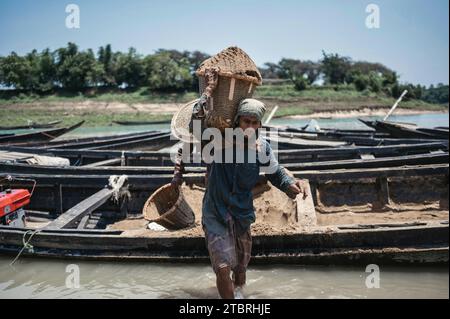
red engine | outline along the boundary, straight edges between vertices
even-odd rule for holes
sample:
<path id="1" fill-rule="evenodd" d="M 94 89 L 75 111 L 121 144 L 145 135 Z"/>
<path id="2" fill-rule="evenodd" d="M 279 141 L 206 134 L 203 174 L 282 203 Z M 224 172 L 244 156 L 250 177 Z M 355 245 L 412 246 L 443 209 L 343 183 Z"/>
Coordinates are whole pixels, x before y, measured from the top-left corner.
<path id="1" fill-rule="evenodd" d="M 13 190 L 9 189 L 3 192 L 0 192 L 0 224 L 20 227 L 24 226 L 25 215 L 23 207 L 29 204 L 31 195 L 29 191 L 25 189 L 17 189 Z"/>

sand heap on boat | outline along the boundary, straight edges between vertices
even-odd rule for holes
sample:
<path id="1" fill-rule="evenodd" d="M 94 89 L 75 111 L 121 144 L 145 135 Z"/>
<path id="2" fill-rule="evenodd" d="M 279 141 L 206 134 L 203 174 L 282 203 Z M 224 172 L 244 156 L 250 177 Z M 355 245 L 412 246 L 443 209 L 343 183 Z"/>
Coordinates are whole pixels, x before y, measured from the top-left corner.
<path id="1" fill-rule="evenodd" d="M 302 229 L 296 220 L 296 202 L 291 199 L 285 194 L 276 188 L 270 185 L 265 185 L 261 191 L 254 196 L 254 204 L 256 215 L 256 221 L 252 226 L 252 233 L 255 235 L 269 235 L 273 234 L 297 232 Z M 195 216 L 195 225 L 188 229 L 173 231 L 153 231 L 146 228 L 148 221 L 143 219 L 131 220 L 122 220 L 109 227 L 113 229 L 125 230 L 127 235 L 139 236 L 166 237 L 164 236 L 177 237 L 195 237 L 204 235 L 201 224 L 202 206 L 202 201 L 204 193 L 204 188 L 194 185 L 192 186 L 182 185 L 182 191 L 186 200 L 194 212 Z"/>
<path id="2" fill-rule="evenodd" d="M 420 177 L 391 177 L 388 181 L 390 188 L 390 196 L 385 200 L 377 191 L 379 184 L 375 178 L 358 179 L 358 187 L 354 187 L 354 183 L 346 181 L 330 181 L 312 185 L 313 193 L 297 208 L 298 202 L 293 200 L 269 183 L 260 185 L 253 190 L 256 215 L 256 221 L 252 226 L 252 235 L 259 236 L 281 235 L 315 231 L 331 231 L 338 226 L 379 224 L 404 223 L 420 223 L 430 221 L 448 220 L 448 180 L 442 176 L 422 176 Z M 191 228 L 175 231 L 155 231 L 147 228 L 148 221 L 143 219 L 123 220 L 109 226 L 109 229 L 124 230 L 123 236 L 166 237 L 202 237 L 201 216 L 204 188 L 196 185 L 189 186 L 183 185 L 182 190 L 187 201 L 195 215 L 195 224 Z M 305 216 L 308 212 L 308 206 L 314 221 L 308 224 Z"/>

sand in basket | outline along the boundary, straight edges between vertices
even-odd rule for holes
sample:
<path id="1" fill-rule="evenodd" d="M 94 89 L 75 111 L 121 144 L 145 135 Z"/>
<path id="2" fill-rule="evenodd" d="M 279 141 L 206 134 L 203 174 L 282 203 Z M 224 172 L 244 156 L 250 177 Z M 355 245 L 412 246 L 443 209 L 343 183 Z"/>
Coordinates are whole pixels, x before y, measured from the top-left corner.
<path id="1" fill-rule="evenodd" d="M 237 47 L 231 47 L 226 49 L 214 56 L 204 61 L 196 72 L 196 74 L 199 78 L 200 92 L 204 93 L 208 85 L 206 73 L 210 70 L 215 70 L 218 76 L 218 80 L 211 97 L 208 113 L 206 119 L 206 123 L 208 127 L 215 127 L 222 131 L 233 126 L 233 122 L 240 101 L 246 98 L 251 98 L 256 87 L 262 84 L 262 77 L 255 64 L 247 54 L 241 49 Z"/>
<path id="2" fill-rule="evenodd" d="M 194 224 L 195 220 L 194 212 L 186 201 L 180 188 L 172 186 L 171 183 L 163 186 L 153 193 L 144 205 L 143 214 L 145 219 L 151 222 L 155 222 L 164 227 L 170 230 L 176 230 L 188 227 Z"/>

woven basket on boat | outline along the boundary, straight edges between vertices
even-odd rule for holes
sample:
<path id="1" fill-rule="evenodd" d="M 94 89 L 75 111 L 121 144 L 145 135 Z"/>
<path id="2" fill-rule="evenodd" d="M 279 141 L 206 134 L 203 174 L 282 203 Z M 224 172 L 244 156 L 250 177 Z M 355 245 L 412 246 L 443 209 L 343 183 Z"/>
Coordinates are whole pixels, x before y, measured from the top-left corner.
<path id="1" fill-rule="evenodd" d="M 195 221 L 195 217 L 194 213 L 189 205 L 186 201 L 180 188 L 168 184 L 163 186 L 154 192 L 147 201 L 144 206 L 143 213 L 145 219 L 151 222 L 155 222 L 164 227 L 170 230 L 176 230 L 185 228 L 193 225 Z"/>
<path id="2" fill-rule="evenodd" d="M 172 135 L 178 139 L 187 143 L 193 142 L 193 137 L 190 131 L 189 127 L 192 117 L 192 113 L 194 104 L 199 100 L 197 99 L 184 105 L 176 112 L 172 118 L 171 123 L 171 131 Z"/>
<path id="3" fill-rule="evenodd" d="M 199 78 L 200 89 L 200 93 L 208 92 L 209 101 L 208 110 L 206 118 L 206 126 L 218 128 L 223 131 L 226 128 L 232 127 L 234 118 L 239 104 L 243 99 L 252 97 L 255 87 L 262 84 L 262 77 L 255 64 L 247 54 L 239 48 L 235 47 L 230 47 L 203 62 L 200 66 L 196 73 Z M 217 81 L 213 84 L 214 88 L 208 91 L 208 85 L 211 85 L 210 72 L 217 74 Z"/>

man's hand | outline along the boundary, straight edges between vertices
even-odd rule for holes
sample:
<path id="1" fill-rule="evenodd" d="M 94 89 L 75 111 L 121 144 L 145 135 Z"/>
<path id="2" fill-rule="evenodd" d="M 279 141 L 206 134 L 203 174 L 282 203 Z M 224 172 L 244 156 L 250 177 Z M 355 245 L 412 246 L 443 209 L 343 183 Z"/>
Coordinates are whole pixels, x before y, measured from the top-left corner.
<path id="1" fill-rule="evenodd" d="M 184 166 L 181 159 L 181 148 L 179 151 L 178 157 L 175 162 L 174 174 L 171 183 L 173 187 L 178 187 L 182 185 L 183 183 L 183 178 Z"/>
<path id="2" fill-rule="evenodd" d="M 183 183 L 183 178 L 181 173 L 180 172 L 176 172 L 178 173 L 175 173 L 171 182 L 171 185 L 176 188 L 181 186 Z"/>
<path id="3" fill-rule="evenodd" d="M 297 195 L 302 193 L 303 195 L 303 199 L 306 199 L 308 195 L 307 194 L 307 189 L 308 185 L 306 181 L 301 180 L 297 180 L 289 186 L 289 193 L 293 195 L 289 197 L 295 198 L 296 196 Z"/>

